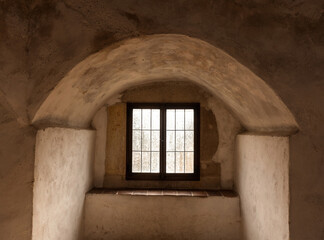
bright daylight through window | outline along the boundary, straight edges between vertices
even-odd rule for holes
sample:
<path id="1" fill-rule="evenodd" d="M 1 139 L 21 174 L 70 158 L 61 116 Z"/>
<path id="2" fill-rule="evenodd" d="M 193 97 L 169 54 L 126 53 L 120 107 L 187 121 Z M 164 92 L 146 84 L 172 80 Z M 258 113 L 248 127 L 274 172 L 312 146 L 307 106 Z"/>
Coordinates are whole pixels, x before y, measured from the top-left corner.
<path id="1" fill-rule="evenodd" d="M 199 180 L 199 104 L 159 104 L 155 103 L 151 104 L 129 103 L 128 108 L 127 141 L 127 179 L 186 180 Z"/>

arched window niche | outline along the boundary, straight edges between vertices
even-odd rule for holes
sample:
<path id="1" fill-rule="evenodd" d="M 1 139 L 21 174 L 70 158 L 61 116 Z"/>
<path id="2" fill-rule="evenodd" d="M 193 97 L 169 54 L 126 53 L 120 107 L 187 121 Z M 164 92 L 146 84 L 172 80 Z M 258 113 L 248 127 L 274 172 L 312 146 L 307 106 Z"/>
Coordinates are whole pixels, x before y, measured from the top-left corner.
<path id="1" fill-rule="evenodd" d="M 287 107 L 267 84 L 243 65 L 221 50 L 201 40 L 181 35 L 166 34 L 147 36 L 126 40 L 110 46 L 90 56 L 75 66 L 60 82 L 44 101 L 34 116 L 33 125 L 40 129 L 37 136 L 35 159 L 35 174 L 33 212 L 33 239 L 80 239 L 83 227 L 86 239 L 95 239 L 108 231 L 112 238 L 135 236 L 140 236 L 140 232 L 132 231 L 137 227 L 153 238 L 167 227 L 174 236 L 181 236 L 176 224 L 170 226 L 170 215 L 176 215 L 183 224 L 181 231 L 191 231 L 192 236 L 203 236 L 207 233 L 226 237 L 230 239 L 240 239 L 242 234 L 248 239 L 257 239 L 275 229 L 278 236 L 289 236 L 289 136 L 298 130 L 297 124 Z M 123 144 L 123 136 L 115 126 L 123 124 L 122 113 L 125 102 L 137 101 L 184 102 L 199 102 L 206 121 L 201 126 L 205 135 L 201 141 L 205 141 L 200 150 L 205 155 L 200 163 L 201 179 L 197 182 L 162 182 L 130 182 L 123 179 L 124 151 L 122 144 L 108 142 L 119 138 Z M 119 188 L 193 189 L 234 190 L 239 194 L 226 198 L 226 192 L 220 192 L 220 196 L 201 198 L 167 198 L 163 196 L 142 198 L 121 197 L 116 200 L 119 194 L 97 193 L 86 193 L 94 187 Z M 206 221 L 214 223 L 194 228 L 194 221 Z M 110 139 L 109 127 L 116 130 L 117 138 Z M 159 225 L 148 225 L 158 215 Z M 109 118 L 114 111 L 121 111 L 114 120 Z M 138 222 L 136 216 L 143 213 L 143 221 Z M 59 231 L 67 225 L 71 226 L 67 231 Z M 95 230 L 97 224 L 102 225 L 102 230 Z M 117 214 L 119 221 L 112 218 Z M 113 148 L 115 156 L 110 155 Z M 142 211 L 135 210 L 142 207 Z"/>
<path id="2" fill-rule="evenodd" d="M 239 122 L 227 109 L 221 101 L 199 86 L 190 82 L 182 81 L 170 80 L 146 84 L 128 89 L 119 94 L 115 103 L 102 107 L 95 115 L 91 125 L 97 132 L 95 167 L 94 183 L 96 187 L 117 188 L 128 188 L 187 189 L 207 190 L 232 189 L 234 180 L 234 152 L 235 138 L 237 134 L 244 131 L 244 129 Z M 126 127 L 127 117 L 126 110 L 129 102 L 152 103 L 174 103 L 178 104 L 185 103 L 200 103 L 200 181 L 128 181 L 125 176 L 126 172 Z"/>

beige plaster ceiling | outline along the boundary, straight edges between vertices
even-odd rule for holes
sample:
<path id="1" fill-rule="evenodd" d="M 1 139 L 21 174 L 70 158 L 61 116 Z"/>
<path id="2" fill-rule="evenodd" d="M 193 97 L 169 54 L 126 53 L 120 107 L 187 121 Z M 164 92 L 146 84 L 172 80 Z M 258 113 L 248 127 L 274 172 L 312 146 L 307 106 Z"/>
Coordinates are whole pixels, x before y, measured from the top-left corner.
<path id="1" fill-rule="evenodd" d="M 195 83 L 208 90 L 216 97 L 222 100 L 240 121 L 244 127 L 250 131 L 259 132 L 273 132 L 290 133 L 297 130 L 297 125 L 293 116 L 278 96 L 265 82 L 244 66 L 223 51 L 201 40 L 182 35 L 168 34 L 160 34 L 140 37 L 119 42 L 104 49 L 88 57 L 73 68 L 60 82 L 43 103 L 35 115 L 32 123 L 38 127 L 56 125 L 84 128 L 88 126 L 95 112 L 112 97 L 128 88 L 141 84 L 155 82 L 162 79 L 173 80 L 187 80 Z"/>

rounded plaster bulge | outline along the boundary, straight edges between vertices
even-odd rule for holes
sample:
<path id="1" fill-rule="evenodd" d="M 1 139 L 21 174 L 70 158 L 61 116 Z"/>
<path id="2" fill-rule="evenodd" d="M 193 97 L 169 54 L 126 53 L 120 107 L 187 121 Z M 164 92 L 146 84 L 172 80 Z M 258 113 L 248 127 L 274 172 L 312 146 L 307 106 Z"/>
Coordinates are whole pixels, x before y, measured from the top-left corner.
<path id="1" fill-rule="evenodd" d="M 43 103 L 35 115 L 32 122 L 37 126 L 53 126 L 88 127 L 94 114 L 108 99 L 124 90 L 137 85 L 154 82 L 163 79 L 180 79 L 192 81 L 208 90 L 215 96 L 222 100 L 236 116 L 247 130 L 255 132 L 273 132 L 290 133 L 297 130 L 296 121 L 285 105 L 270 87 L 261 79 L 244 66 L 223 51 L 201 40 L 181 35 L 163 34 L 146 36 L 122 41 L 108 47 L 88 57 L 73 68 L 60 82 Z"/>

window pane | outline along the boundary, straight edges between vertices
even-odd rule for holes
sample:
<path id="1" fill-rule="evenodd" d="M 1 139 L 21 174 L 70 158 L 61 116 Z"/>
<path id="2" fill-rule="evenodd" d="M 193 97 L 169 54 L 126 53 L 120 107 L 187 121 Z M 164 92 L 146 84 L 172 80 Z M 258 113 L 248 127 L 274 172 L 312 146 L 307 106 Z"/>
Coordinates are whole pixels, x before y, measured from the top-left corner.
<path id="1" fill-rule="evenodd" d="M 132 172 L 138 172 L 147 173 L 151 172 L 158 173 L 160 170 L 160 109 L 133 109 L 133 121 L 132 125 L 133 129 L 132 134 L 133 134 L 132 139 Z"/>
<path id="2" fill-rule="evenodd" d="M 150 137 L 150 131 L 142 131 L 142 151 L 150 151 L 151 140 Z"/>
<path id="3" fill-rule="evenodd" d="M 160 163 L 160 153 L 158 152 L 152 152 L 151 155 L 152 153 L 151 158 L 151 172 L 155 173 L 159 173 Z"/>
<path id="4" fill-rule="evenodd" d="M 175 171 L 175 165 L 174 167 L 175 159 L 175 153 L 173 152 L 167 152 L 166 157 L 166 173 L 174 173 Z"/>
<path id="5" fill-rule="evenodd" d="M 185 131 L 185 150 L 188 151 L 194 151 L 194 131 Z"/>
<path id="6" fill-rule="evenodd" d="M 150 150 L 155 151 L 159 151 L 160 147 L 160 131 L 152 131 L 152 149 Z"/>
<path id="7" fill-rule="evenodd" d="M 152 109 L 152 129 L 155 130 L 159 130 L 160 128 L 160 110 L 158 109 Z"/>
<path id="8" fill-rule="evenodd" d="M 151 127 L 151 109 L 142 109 L 142 129 L 150 129 Z"/>
<path id="9" fill-rule="evenodd" d="M 139 152 L 133 152 L 132 157 L 132 172 L 141 172 L 141 153 Z"/>
<path id="10" fill-rule="evenodd" d="M 184 110 L 182 109 L 177 109 L 176 112 L 176 119 L 175 117 L 176 125 L 176 129 L 179 130 L 183 130 L 184 128 Z"/>
<path id="11" fill-rule="evenodd" d="M 194 128 L 194 110 L 190 109 L 186 109 L 185 112 L 185 129 L 188 130 L 193 130 Z"/>
<path id="12" fill-rule="evenodd" d="M 167 130 L 175 130 L 175 110 L 171 109 L 167 109 L 166 112 L 166 122 Z"/>
<path id="13" fill-rule="evenodd" d="M 166 130 L 165 155 L 166 173 L 194 173 L 194 109 L 165 109 L 166 119 Z M 160 173 L 160 151 L 161 141 L 160 137 L 161 111 L 160 109 L 133 109 L 132 136 L 132 172 L 137 173 Z"/>
<path id="14" fill-rule="evenodd" d="M 142 172 L 150 172 L 150 152 L 142 152 Z"/>
<path id="15" fill-rule="evenodd" d="M 176 151 L 184 151 L 184 132 L 182 131 L 176 131 Z"/>
<path id="16" fill-rule="evenodd" d="M 184 152 L 176 152 L 176 173 L 184 173 Z"/>
<path id="17" fill-rule="evenodd" d="M 194 153 L 192 152 L 186 152 L 185 155 L 185 173 L 194 173 Z"/>
<path id="18" fill-rule="evenodd" d="M 166 150 L 169 151 L 175 151 L 175 131 L 167 131 L 166 138 Z"/>
<path id="19" fill-rule="evenodd" d="M 134 130 L 133 133 L 133 143 L 132 150 L 135 151 L 141 151 L 141 131 L 139 130 Z"/>
<path id="20" fill-rule="evenodd" d="M 133 129 L 141 129 L 141 109 L 133 109 Z"/>

